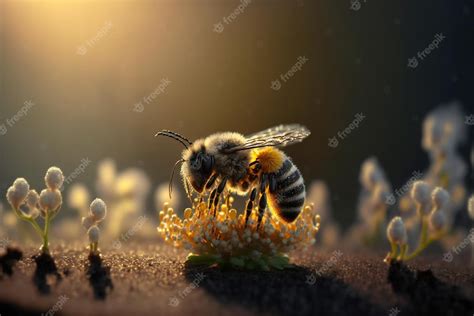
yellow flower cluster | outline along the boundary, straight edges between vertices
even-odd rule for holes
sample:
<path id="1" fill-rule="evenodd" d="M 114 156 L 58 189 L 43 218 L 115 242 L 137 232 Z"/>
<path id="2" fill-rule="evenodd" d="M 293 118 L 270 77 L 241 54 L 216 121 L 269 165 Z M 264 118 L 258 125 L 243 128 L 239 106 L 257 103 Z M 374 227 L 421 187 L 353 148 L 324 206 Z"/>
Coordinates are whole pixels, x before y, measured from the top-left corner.
<path id="1" fill-rule="evenodd" d="M 288 258 L 283 255 L 293 250 L 307 247 L 315 242 L 315 237 L 320 225 L 320 215 L 314 215 L 312 205 L 306 206 L 294 223 L 286 223 L 280 220 L 270 212 L 266 212 L 261 225 L 257 230 L 258 212 L 257 208 L 253 209 L 246 226 L 244 214 L 238 214 L 236 209 L 232 207 L 233 198 L 231 196 L 227 201 L 218 207 L 219 211 L 214 217 L 213 210 L 208 208 L 207 203 L 195 201 L 192 208 L 185 209 L 184 216 L 182 220 L 166 202 L 159 214 L 160 223 L 157 230 L 163 239 L 177 247 L 191 251 L 192 255 L 188 256 L 188 261 L 198 263 L 215 263 L 222 264 L 229 263 L 234 266 L 267 269 L 271 267 L 282 268 L 288 263 Z"/>

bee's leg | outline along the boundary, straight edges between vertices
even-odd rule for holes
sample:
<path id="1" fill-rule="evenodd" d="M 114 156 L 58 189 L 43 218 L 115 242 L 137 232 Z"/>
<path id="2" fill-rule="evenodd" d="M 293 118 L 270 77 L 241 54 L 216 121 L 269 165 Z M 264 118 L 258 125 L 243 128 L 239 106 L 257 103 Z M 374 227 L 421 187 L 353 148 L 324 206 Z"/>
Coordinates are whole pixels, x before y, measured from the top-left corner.
<path id="1" fill-rule="evenodd" d="M 253 208 L 253 204 L 256 198 L 257 190 L 255 187 L 251 192 L 249 200 L 247 203 L 245 217 L 245 227 L 247 224 L 247 222 Z"/>
<path id="2" fill-rule="evenodd" d="M 266 174 L 262 174 L 261 178 L 260 187 L 260 195 L 258 213 L 258 217 L 257 230 L 259 229 L 267 204 L 266 192 L 265 191 L 268 184 L 268 175 Z"/>
<path id="3" fill-rule="evenodd" d="M 227 192 L 225 195 L 224 201 L 225 199 L 225 204 L 230 207 L 230 199 L 231 195 L 230 192 Z"/>
<path id="4" fill-rule="evenodd" d="M 189 183 L 187 179 L 186 178 L 184 182 L 185 184 L 185 188 L 186 194 L 190 201 L 192 206 L 194 206 L 194 200 L 193 202 L 192 192 L 190 188 Z"/>
<path id="5" fill-rule="evenodd" d="M 205 190 L 209 190 L 214 184 L 218 176 L 218 174 L 216 173 L 212 175 L 207 182 L 205 188 L 207 189 Z"/>
<path id="6" fill-rule="evenodd" d="M 216 188 L 212 190 L 210 196 L 208 200 L 208 209 L 210 210 L 213 204 L 213 201 L 217 193 L 217 188 Z"/>
<path id="7" fill-rule="evenodd" d="M 259 228 L 262 221 L 263 216 L 266 208 L 267 206 L 267 201 L 266 194 L 267 193 L 263 192 L 260 197 L 259 202 L 258 215 L 257 232 Z"/>
<path id="8" fill-rule="evenodd" d="M 214 210 L 214 216 L 216 215 L 217 211 L 218 204 L 220 197 L 226 186 L 227 180 L 227 178 L 223 178 L 222 180 L 217 188 L 217 192 L 213 202 Z"/>

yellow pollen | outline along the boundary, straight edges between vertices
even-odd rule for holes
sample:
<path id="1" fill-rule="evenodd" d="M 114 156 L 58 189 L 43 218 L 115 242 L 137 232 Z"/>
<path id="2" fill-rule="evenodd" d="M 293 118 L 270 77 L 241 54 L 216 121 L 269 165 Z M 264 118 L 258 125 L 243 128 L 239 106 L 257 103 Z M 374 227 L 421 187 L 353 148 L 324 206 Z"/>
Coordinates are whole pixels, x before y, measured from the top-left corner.
<path id="1" fill-rule="evenodd" d="M 285 158 L 285 154 L 277 148 L 271 147 L 265 147 L 260 149 L 256 149 L 252 151 L 251 161 L 258 160 L 262 167 L 262 172 L 267 173 L 273 173 L 278 171 L 282 166 L 284 162 Z"/>

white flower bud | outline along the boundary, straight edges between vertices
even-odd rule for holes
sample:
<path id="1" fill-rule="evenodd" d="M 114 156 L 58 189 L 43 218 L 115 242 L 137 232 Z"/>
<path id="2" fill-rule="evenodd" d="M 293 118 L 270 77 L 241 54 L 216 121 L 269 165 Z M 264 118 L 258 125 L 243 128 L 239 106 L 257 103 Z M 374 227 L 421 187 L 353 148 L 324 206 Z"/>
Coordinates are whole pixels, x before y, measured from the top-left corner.
<path id="1" fill-rule="evenodd" d="M 26 203 L 28 207 L 32 210 L 37 208 L 38 206 L 39 200 L 39 196 L 36 190 L 30 190 L 27 195 L 26 199 Z"/>
<path id="2" fill-rule="evenodd" d="M 30 187 L 29 186 L 28 182 L 23 178 L 18 178 L 14 181 L 13 186 L 18 193 L 25 196 L 27 195 Z"/>
<path id="3" fill-rule="evenodd" d="M 46 175 L 45 176 L 45 182 L 47 187 L 52 190 L 56 190 L 60 188 L 62 185 L 64 181 L 64 176 L 62 170 L 57 167 L 50 167 L 47 171 Z"/>
<path id="4" fill-rule="evenodd" d="M 92 216 L 82 217 L 82 226 L 87 230 L 95 224 L 95 220 Z"/>
<path id="5" fill-rule="evenodd" d="M 429 209 L 430 197 L 431 189 L 429 185 L 425 182 L 423 181 L 416 181 L 413 185 L 413 187 L 411 191 L 411 196 L 417 205 L 418 204 L 421 208 L 422 212 L 426 215 L 427 214 L 429 214 Z"/>
<path id="6" fill-rule="evenodd" d="M 96 243 L 99 241 L 100 235 L 100 229 L 96 226 L 91 226 L 88 231 L 88 235 L 90 243 Z"/>
<path id="7" fill-rule="evenodd" d="M 447 218 L 446 214 L 443 210 L 439 209 L 437 209 L 431 213 L 429 221 L 431 229 L 435 231 L 440 231 L 444 229 L 446 227 L 447 223 Z"/>
<path id="8" fill-rule="evenodd" d="M 94 218 L 96 222 L 100 222 L 101 221 L 106 217 L 107 211 L 107 207 L 105 203 L 102 199 L 97 198 L 91 203 L 90 208 L 90 212 L 91 214 Z"/>
<path id="9" fill-rule="evenodd" d="M 473 195 L 469 198 L 468 203 L 468 209 L 469 215 L 471 219 L 474 219 L 474 195 Z"/>
<path id="10" fill-rule="evenodd" d="M 439 210 L 444 208 L 448 203 L 450 199 L 450 196 L 448 192 L 444 189 L 440 187 L 437 187 L 433 190 L 432 195 L 432 200 L 435 207 L 435 208 Z"/>
<path id="11" fill-rule="evenodd" d="M 401 217 L 397 216 L 392 219 L 389 224 L 387 228 L 387 236 L 390 242 L 393 243 L 402 244 L 406 244 L 407 240 L 407 232 L 403 221 Z"/>
<path id="12" fill-rule="evenodd" d="M 24 203 L 29 191 L 29 185 L 27 181 L 23 178 L 17 178 L 14 182 L 12 186 L 7 190 L 7 192 L 6 196 L 9 203 L 16 209 L 18 209 L 20 205 Z"/>
<path id="13" fill-rule="evenodd" d="M 39 202 L 40 206 L 42 210 L 42 215 L 45 216 L 47 212 L 51 212 L 55 211 L 61 206 L 62 202 L 62 198 L 61 193 L 57 190 L 45 189 L 41 191 Z"/>
<path id="14" fill-rule="evenodd" d="M 378 165 L 378 161 L 374 158 L 370 158 L 364 162 L 361 168 L 362 169 L 360 177 L 360 180 L 363 186 L 368 190 L 372 190 L 376 184 L 384 180 L 384 176 Z"/>
<path id="15" fill-rule="evenodd" d="M 386 185 L 384 184 L 376 184 L 375 188 L 372 194 L 372 203 L 377 204 L 385 204 L 388 199 L 390 195 L 390 193 Z"/>

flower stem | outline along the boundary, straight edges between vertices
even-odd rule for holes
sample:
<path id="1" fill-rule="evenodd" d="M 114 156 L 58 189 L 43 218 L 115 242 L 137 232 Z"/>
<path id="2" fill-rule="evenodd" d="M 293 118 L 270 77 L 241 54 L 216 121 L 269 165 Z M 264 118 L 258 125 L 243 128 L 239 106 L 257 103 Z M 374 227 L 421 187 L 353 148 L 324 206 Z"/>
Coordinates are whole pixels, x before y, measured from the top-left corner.
<path id="1" fill-rule="evenodd" d="M 442 231 L 441 231 L 437 234 L 429 238 L 424 244 L 420 244 L 415 251 L 414 251 L 409 255 L 404 258 L 405 262 L 414 258 L 418 255 L 425 249 L 433 242 L 440 239 L 441 238 L 448 232 L 448 230 L 444 230 Z"/>
<path id="2" fill-rule="evenodd" d="M 38 224 L 35 219 L 34 219 L 30 216 L 25 215 L 19 210 L 15 208 L 13 208 L 17 216 L 21 219 L 25 221 L 30 223 L 38 234 L 39 234 L 40 238 L 43 238 L 43 232 L 39 225 Z"/>
<path id="3" fill-rule="evenodd" d="M 44 231 L 43 240 L 43 245 L 41 249 L 43 253 L 49 253 L 49 228 L 50 216 L 49 212 L 46 212 L 45 221 Z"/>

